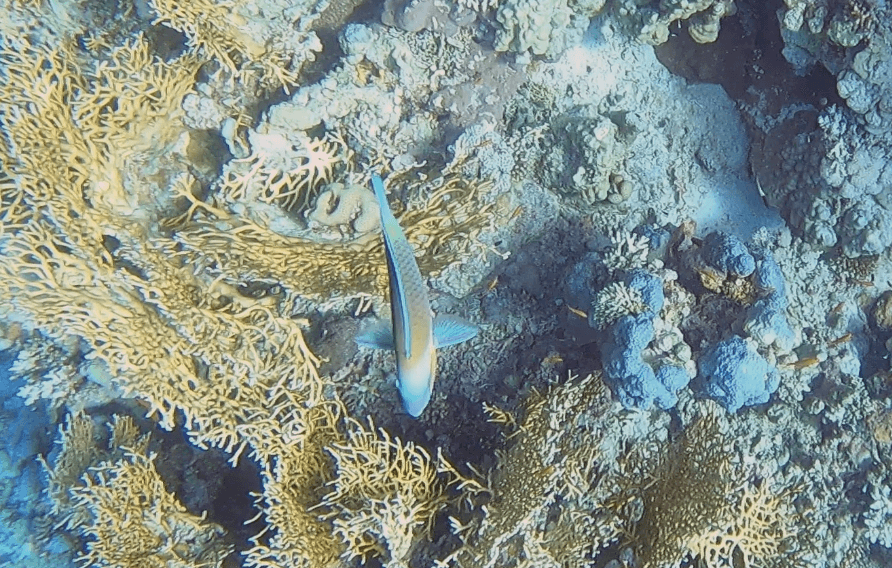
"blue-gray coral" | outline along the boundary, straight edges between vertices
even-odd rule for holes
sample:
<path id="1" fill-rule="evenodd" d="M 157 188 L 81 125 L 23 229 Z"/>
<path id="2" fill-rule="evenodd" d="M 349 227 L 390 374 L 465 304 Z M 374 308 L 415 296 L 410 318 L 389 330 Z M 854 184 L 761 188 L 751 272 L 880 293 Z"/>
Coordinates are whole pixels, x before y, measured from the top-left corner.
<path id="1" fill-rule="evenodd" d="M 712 346 L 699 361 L 700 372 L 704 379 L 707 394 L 718 401 L 730 412 L 735 412 L 742 407 L 767 402 L 770 396 L 778 388 L 780 378 L 777 369 L 771 365 L 749 344 L 740 336 L 734 336 Z"/>
<path id="2" fill-rule="evenodd" d="M 748 309 L 744 326 L 746 333 L 764 347 L 775 346 L 783 352 L 790 352 L 797 344 L 797 334 L 787 319 L 786 312 L 788 304 L 783 274 L 770 251 L 757 247 L 752 247 L 757 267 L 754 274 L 754 282 L 761 297 Z"/>
<path id="3" fill-rule="evenodd" d="M 654 365 L 643 358 L 642 353 L 654 338 L 654 320 L 662 308 L 664 300 L 661 279 L 643 270 L 635 270 L 626 275 L 624 282 L 629 288 L 638 292 L 648 309 L 640 314 L 622 316 L 607 329 L 607 339 L 601 347 L 605 378 L 614 393 L 626 408 L 648 409 L 655 403 L 662 409 L 672 408 L 677 402 L 677 392 L 688 384 L 690 378 L 684 368 L 672 364 Z"/>
<path id="4" fill-rule="evenodd" d="M 659 376 L 641 357 L 641 352 L 654 337 L 652 314 L 646 313 L 635 316 L 623 316 L 609 330 L 609 339 L 602 347 L 603 362 L 606 381 L 625 408 L 649 409 L 655 402 L 660 408 L 667 409 L 673 407 L 677 402 L 677 390 L 685 385 L 678 385 L 677 377 L 663 373 Z M 663 384 L 659 378 L 669 379 L 669 384 Z"/>
<path id="5" fill-rule="evenodd" d="M 709 234 L 705 237 L 703 245 L 704 259 L 712 266 L 724 272 L 735 276 L 746 277 L 753 273 L 755 269 L 755 260 L 743 242 L 735 236 L 727 233 L 717 231 Z"/>

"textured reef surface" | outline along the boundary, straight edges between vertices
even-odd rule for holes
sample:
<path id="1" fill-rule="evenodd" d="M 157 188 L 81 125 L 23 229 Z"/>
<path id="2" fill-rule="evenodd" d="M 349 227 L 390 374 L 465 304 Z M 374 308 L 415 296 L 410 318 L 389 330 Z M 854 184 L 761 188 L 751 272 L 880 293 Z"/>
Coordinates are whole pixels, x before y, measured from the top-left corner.
<path id="1" fill-rule="evenodd" d="M 515 568 L 876 568 L 892 565 L 892 8 L 885 0 L 241 0 L 0 0 L 0 503 L 0 566 L 218 568 L 458 567 Z M 368 186 L 373 173 L 386 180 L 389 204 L 413 249 L 436 313 L 462 316 L 481 328 L 475 339 L 441 350 L 432 400 L 417 419 L 402 411 L 393 353 L 357 347 L 355 336 L 390 313 L 379 205 Z"/>

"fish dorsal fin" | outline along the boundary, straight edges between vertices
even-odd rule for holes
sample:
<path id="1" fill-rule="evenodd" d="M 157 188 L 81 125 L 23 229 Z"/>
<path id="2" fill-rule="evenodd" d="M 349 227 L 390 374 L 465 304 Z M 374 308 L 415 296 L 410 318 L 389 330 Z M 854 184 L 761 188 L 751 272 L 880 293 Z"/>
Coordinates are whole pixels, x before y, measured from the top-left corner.
<path id="1" fill-rule="evenodd" d="M 435 317 L 433 324 L 434 344 L 437 348 L 451 346 L 468 340 L 476 336 L 479 330 L 478 326 L 457 316 L 446 314 L 442 314 Z"/>
<path id="2" fill-rule="evenodd" d="M 356 343 L 361 346 L 376 349 L 394 350 L 394 340 L 391 322 L 384 320 L 378 320 L 355 338 Z"/>
<path id="3" fill-rule="evenodd" d="M 391 266 L 390 274 L 393 279 L 393 289 L 399 297 L 391 299 L 391 304 L 403 306 L 399 314 L 394 316 L 401 318 L 402 328 L 404 332 L 404 343 L 403 348 L 407 357 L 411 357 L 411 325 L 408 307 L 406 303 L 407 299 L 401 267 L 395 262 L 394 253 L 396 246 L 395 240 L 400 238 L 408 245 L 401 228 L 389 207 L 383 182 L 377 174 L 371 174 L 371 185 L 378 201 L 385 244 L 387 261 Z"/>

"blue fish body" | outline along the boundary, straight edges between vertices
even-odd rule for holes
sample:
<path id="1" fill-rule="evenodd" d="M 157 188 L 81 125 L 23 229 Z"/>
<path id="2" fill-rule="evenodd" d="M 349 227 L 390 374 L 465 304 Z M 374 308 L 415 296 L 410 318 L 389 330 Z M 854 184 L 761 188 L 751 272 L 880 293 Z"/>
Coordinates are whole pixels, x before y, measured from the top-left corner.
<path id="1" fill-rule="evenodd" d="M 356 338 L 362 346 L 393 350 L 396 356 L 398 384 L 405 410 L 414 417 L 418 417 L 430 401 L 436 373 L 436 348 L 463 342 L 475 336 L 479 330 L 476 326 L 457 317 L 444 315 L 433 317 L 426 285 L 421 275 L 413 250 L 389 207 L 382 179 L 373 173 L 371 183 L 379 205 L 388 271 L 392 318 L 390 323 L 380 322 L 374 327 Z"/>

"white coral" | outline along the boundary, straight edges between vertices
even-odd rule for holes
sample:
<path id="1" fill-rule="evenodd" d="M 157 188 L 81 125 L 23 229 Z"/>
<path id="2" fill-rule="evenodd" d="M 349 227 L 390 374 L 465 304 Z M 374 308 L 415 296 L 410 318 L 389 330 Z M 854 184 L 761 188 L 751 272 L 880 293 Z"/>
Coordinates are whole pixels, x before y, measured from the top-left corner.
<path id="1" fill-rule="evenodd" d="M 639 290 L 628 286 L 623 282 L 613 282 L 601 290 L 594 298 L 589 316 L 590 321 L 599 328 L 602 329 L 608 326 L 618 319 L 626 315 L 633 315 L 641 313 L 648 309 Z"/>
<path id="2" fill-rule="evenodd" d="M 603 262 L 611 271 L 622 270 L 630 270 L 644 267 L 647 261 L 647 257 L 650 251 L 648 238 L 632 233 L 623 234 L 618 230 L 611 235 L 611 249 L 604 255 Z"/>
<path id="3" fill-rule="evenodd" d="M 314 207 L 307 215 L 309 227 L 315 230 L 323 230 L 327 228 L 335 228 L 342 231 L 346 230 L 357 235 L 368 233 L 379 226 L 379 208 L 374 196 L 370 190 L 358 185 L 346 185 L 339 183 L 331 183 L 324 187 L 322 192 L 317 199 Z"/>

